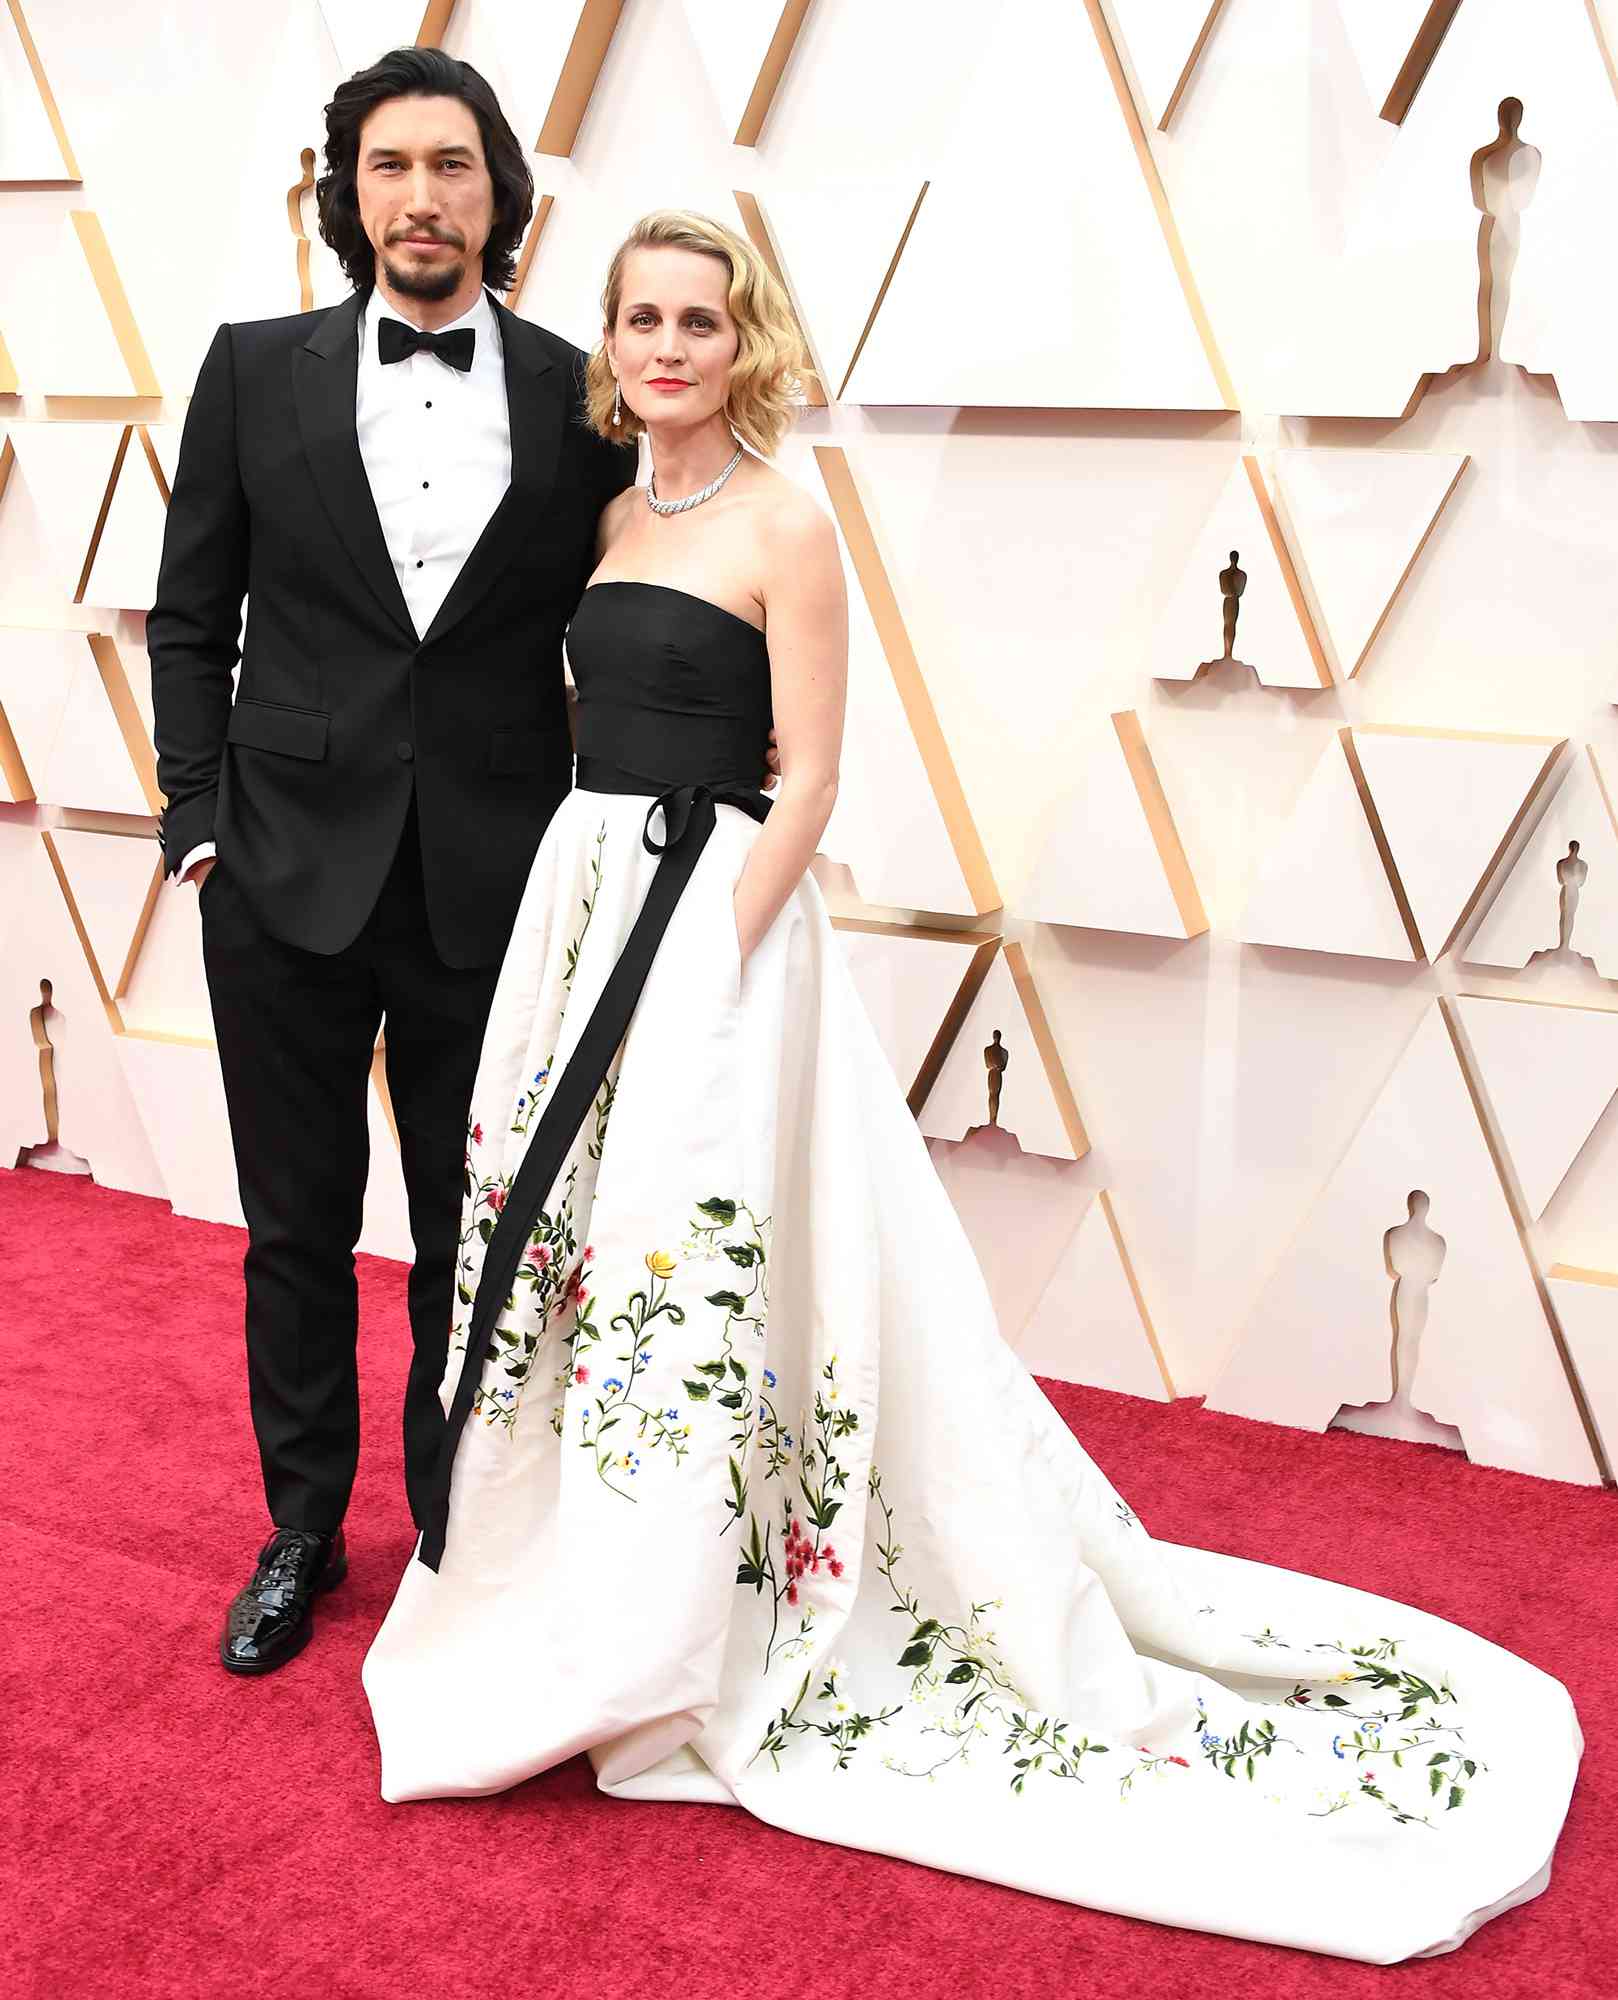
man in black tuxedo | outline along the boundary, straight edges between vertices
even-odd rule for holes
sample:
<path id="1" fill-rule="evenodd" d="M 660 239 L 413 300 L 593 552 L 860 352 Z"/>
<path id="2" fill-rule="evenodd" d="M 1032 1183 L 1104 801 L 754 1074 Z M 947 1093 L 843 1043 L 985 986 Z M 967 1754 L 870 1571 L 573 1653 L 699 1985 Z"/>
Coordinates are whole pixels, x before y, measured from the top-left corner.
<path id="1" fill-rule="evenodd" d="M 310 1598 L 346 1574 L 342 1524 L 358 1459 L 357 1297 L 352 1263 L 368 1170 L 367 1079 L 381 1020 L 416 1252 L 408 1297 L 414 1348 L 404 1413 L 407 1492 L 418 1516 L 438 1446 L 467 1106 L 495 978 L 538 841 L 572 779 L 561 654 L 564 631 L 592 565 L 600 509 L 634 478 L 634 451 L 601 443 L 579 421 L 582 357 L 569 344 L 500 307 L 483 288 L 509 289 L 534 190 L 523 152 L 483 77 L 437 50 L 403 49 L 347 81 L 329 105 L 320 225 L 356 290 L 330 311 L 219 329 L 188 412 L 149 635 L 167 871 L 199 884 L 205 958 L 246 1223 L 247 1352 L 252 1413 L 274 1532 L 227 1617 L 220 1657 L 231 1672 L 257 1675 L 283 1664 L 308 1639 Z"/>

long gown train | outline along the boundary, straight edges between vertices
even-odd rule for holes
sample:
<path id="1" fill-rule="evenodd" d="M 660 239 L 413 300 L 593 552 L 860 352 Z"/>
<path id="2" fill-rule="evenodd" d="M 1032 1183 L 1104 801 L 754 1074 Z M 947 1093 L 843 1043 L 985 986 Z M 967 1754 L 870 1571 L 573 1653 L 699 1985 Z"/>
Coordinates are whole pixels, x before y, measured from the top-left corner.
<path id="1" fill-rule="evenodd" d="M 1156 1542 L 1075 1440 L 1000 1335 L 979 1269 L 849 980 L 814 882 L 804 880 L 741 972 L 731 894 L 759 826 L 723 803 L 657 948 L 631 1021 L 531 1225 L 479 1361 L 465 1362 L 479 1275 L 528 1149 L 663 863 L 646 842 L 653 796 L 684 780 L 730 785 L 757 763 L 768 718 L 768 660 L 754 629 L 701 598 L 623 583 L 587 592 L 569 642 L 581 693 L 580 780 L 539 849 L 492 1010 L 469 1124 L 460 1295 L 445 1402 L 466 1370 L 471 1403 L 454 1452 L 442 1562 L 413 1561 L 365 1664 L 387 1800 L 493 1793 L 585 1750 L 608 1793 L 737 1804 L 776 1826 L 1143 1918 L 1381 1962 L 1454 1948 L 1480 1923 L 1543 1888 L 1581 1751 L 1577 1719 L 1559 1682 L 1483 1639 L 1406 1606 L 1277 1568 Z"/>

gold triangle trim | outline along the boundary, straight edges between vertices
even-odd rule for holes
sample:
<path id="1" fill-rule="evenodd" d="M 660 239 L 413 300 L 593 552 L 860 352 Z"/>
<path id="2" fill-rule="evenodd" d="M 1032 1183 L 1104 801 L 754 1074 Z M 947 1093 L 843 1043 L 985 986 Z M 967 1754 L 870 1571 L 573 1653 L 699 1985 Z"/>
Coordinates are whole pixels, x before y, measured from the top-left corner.
<path id="1" fill-rule="evenodd" d="M 1056 1105 L 1076 1157 L 1082 1158 L 1090 1149 L 1090 1143 L 1021 943 L 1009 942 L 1003 946 L 1005 959 L 1012 976 Z"/>
<path id="2" fill-rule="evenodd" d="M 426 0 L 422 19 L 414 42 L 417 47 L 439 47 L 454 9 L 455 0 Z"/>
<path id="3" fill-rule="evenodd" d="M 1113 713 L 1111 719 L 1186 937 L 1201 935 L 1209 929 L 1207 916 L 1138 716 L 1133 709 Z"/>
<path id="4" fill-rule="evenodd" d="M 788 295 L 805 355 L 810 364 L 804 369 L 802 386 L 806 402 L 813 407 L 826 407 L 828 401 L 819 367 L 810 347 L 802 314 L 782 266 L 772 232 L 759 202 L 753 194 L 737 190 L 732 190 L 746 234 L 772 274 Z"/>
<path id="5" fill-rule="evenodd" d="M 44 185 L 74 185 L 82 183 L 82 177 L 35 43 L 22 11 L 21 0 L 6 0 L 26 60 L 66 169 L 64 178 L 48 177 Z"/>
<path id="6" fill-rule="evenodd" d="M 5 342 L 3 333 L 0 333 L 0 395 L 15 395 L 19 393 L 19 381 L 14 363 Z M 0 473 L 0 492 L 3 492 L 4 475 Z"/>
<path id="7" fill-rule="evenodd" d="M 892 255 L 837 392 L 838 400 L 846 396 L 849 384 L 888 292 L 930 186 L 930 181 L 924 181 Z"/>
<path id="8" fill-rule="evenodd" d="M 1100 0 L 1082 0 L 1109 76 L 1190 314 L 1225 408 L 1235 410 L 1241 408 L 1200 296 L 1152 151 L 1140 110 L 1129 87 L 1119 53 Z"/>
<path id="9" fill-rule="evenodd" d="M 1298 623 L 1321 686 L 1330 689 L 1333 683 L 1330 667 L 1308 606 L 1291 552 L 1284 535 L 1257 457 L 1245 453 L 1242 462 Z"/>
<path id="10" fill-rule="evenodd" d="M 813 451 L 910 727 L 924 765 L 976 915 L 1003 907 L 1001 898 L 880 553 L 869 512 L 845 452 L 839 446 L 815 446 Z"/>
<path id="11" fill-rule="evenodd" d="M 129 756 L 153 817 L 161 814 L 163 798 L 157 783 L 155 754 L 116 645 L 107 634 L 92 632 L 86 634 L 107 698 L 119 727 Z"/>
<path id="12" fill-rule="evenodd" d="M 146 424 L 137 424 L 134 429 L 143 449 L 147 462 L 165 508 L 171 504 L 171 492 L 167 479 Z"/>
<path id="13" fill-rule="evenodd" d="M 1378 115 L 1382 119 L 1397 125 L 1403 122 L 1450 26 L 1460 6 L 1460 0 L 1430 0 L 1426 15 L 1416 31 L 1409 50 Z"/>
<path id="14" fill-rule="evenodd" d="M 511 289 L 504 301 L 508 309 L 515 310 L 523 294 L 535 256 L 554 205 L 554 196 L 548 193 L 540 196 L 520 255 Z"/>
<path id="15" fill-rule="evenodd" d="M 1618 1273 L 1608 1271 L 1569 1265 L 1558 1262 L 1551 1265 L 1548 1272 L 1550 1278 L 1567 1280 L 1618 1289 Z"/>
<path id="16" fill-rule="evenodd" d="M 134 318 L 99 217 L 90 210 L 72 210 L 70 218 L 133 385 L 134 395 L 157 397 L 162 393 Z"/>
<path id="17" fill-rule="evenodd" d="M 1514 1191 L 1514 1176 L 1507 1171 L 1505 1149 L 1495 1132 L 1481 1081 L 1481 1069 L 1474 1070 L 1459 1014 L 1450 998 L 1440 995 L 1437 1002 L 1452 1047 L 1549 1330 L 1551 1339 L 1601 1481 L 1610 1487 L 1615 1483 L 1613 1470 L 1602 1447 L 1601 1438 L 1574 1363 L 1547 1284 L 1534 1256 L 1527 1225 Z"/>
<path id="18" fill-rule="evenodd" d="M 1347 679 L 1357 677 L 1370 654 L 1410 575 L 1471 462 L 1470 454 L 1464 454 L 1454 476 L 1438 502 L 1391 591 L 1357 658 L 1348 670 Z"/>
<path id="19" fill-rule="evenodd" d="M 49 831 L 41 831 L 41 838 L 66 905 L 93 981 L 104 1008 L 110 1026 L 115 1034 L 123 1033 L 123 1022 L 117 1005 L 104 980 L 57 847 Z"/>
<path id="20" fill-rule="evenodd" d="M 1168 1397 L 1172 1401 L 1178 1397 L 1178 1392 L 1168 1366 L 1108 1190 L 1098 1191 L 1097 1200 L 1107 1224 L 1143 1330 Z"/>
<path id="21" fill-rule="evenodd" d="M 1359 724 L 1357 734 L 1478 743 L 1504 743 L 1545 748 L 1545 754 L 1540 767 L 1445 939 L 1430 956 L 1429 963 L 1444 955 L 1470 919 L 1501 860 L 1545 786 L 1566 738 L 1510 733 L 1483 732 L 1423 726 Z M 1340 733 L 1382 859 L 1418 960 L 1429 958 L 1405 892 L 1354 742 L 1355 730 L 1345 728 Z"/>
<path id="22" fill-rule="evenodd" d="M 1202 27 L 1184 63 L 1179 77 L 1157 122 L 1157 130 L 1165 131 L 1178 108 L 1182 97 L 1200 60 L 1204 48 L 1221 13 L 1226 0 L 1213 0 Z"/>
<path id="23" fill-rule="evenodd" d="M 552 155 L 570 155 L 623 9 L 624 0 L 584 0 L 572 41 L 534 149 Z"/>
<path id="24" fill-rule="evenodd" d="M 758 77 L 733 138 L 734 145 L 755 146 L 762 131 L 808 10 L 810 0 L 785 0 L 777 25 L 761 65 Z"/>
<path id="25" fill-rule="evenodd" d="M 72 601 L 76 604 L 83 602 L 128 449 L 133 429 L 132 425 L 126 424 L 122 430 Z"/>
<path id="26" fill-rule="evenodd" d="M 970 950 L 959 984 L 945 1011 L 935 1035 L 906 1091 L 908 1109 L 918 1117 L 989 969 L 1001 939 L 998 934 L 947 930 L 868 919 L 837 917 L 832 919 L 833 930 L 927 942 L 945 942 Z"/>

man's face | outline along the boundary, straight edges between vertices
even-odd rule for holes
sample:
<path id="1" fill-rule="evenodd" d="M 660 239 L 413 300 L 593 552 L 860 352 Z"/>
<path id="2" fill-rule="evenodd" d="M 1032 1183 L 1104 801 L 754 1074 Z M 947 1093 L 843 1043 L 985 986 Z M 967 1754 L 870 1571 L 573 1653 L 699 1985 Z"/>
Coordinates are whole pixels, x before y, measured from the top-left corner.
<path id="1" fill-rule="evenodd" d="M 360 220 L 378 258 L 378 276 L 400 295 L 428 300 L 450 299 L 474 267 L 481 274 L 483 250 L 493 223 L 493 187 L 474 114 L 460 99 L 432 96 L 392 98 L 370 114 L 360 132 L 356 181 Z"/>

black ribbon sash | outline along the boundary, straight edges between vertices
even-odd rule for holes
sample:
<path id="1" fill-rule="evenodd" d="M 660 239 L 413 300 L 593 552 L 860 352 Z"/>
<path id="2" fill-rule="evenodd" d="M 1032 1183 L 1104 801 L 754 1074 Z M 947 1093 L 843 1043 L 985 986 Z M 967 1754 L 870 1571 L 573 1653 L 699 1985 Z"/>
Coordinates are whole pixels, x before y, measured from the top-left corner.
<path id="1" fill-rule="evenodd" d="M 761 791 L 738 782 L 687 783 L 656 791 L 656 784 L 590 758 L 580 757 L 579 790 L 655 795 L 648 809 L 642 837 L 646 850 L 660 857 L 642 907 L 560 1078 L 553 1084 L 486 1247 L 468 1329 L 461 1370 L 448 1413 L 417 1556 L 426 1567 L 438 1572 L 445 1550 L 454 1462 L 464 1428 L 478 1394 L 500 1312 L 510 1303 L 517 1272 L 537 1220 L 621 1044 L 669 922 L 716 823 L 718 803 L 733 806 L 762 824 L 772 803 Z M 663 840 L 654 839 L 651 822 L 662 812 Z"/>

